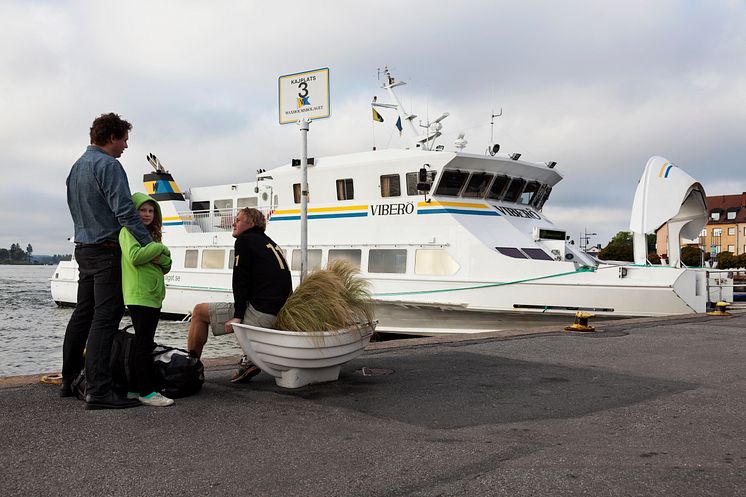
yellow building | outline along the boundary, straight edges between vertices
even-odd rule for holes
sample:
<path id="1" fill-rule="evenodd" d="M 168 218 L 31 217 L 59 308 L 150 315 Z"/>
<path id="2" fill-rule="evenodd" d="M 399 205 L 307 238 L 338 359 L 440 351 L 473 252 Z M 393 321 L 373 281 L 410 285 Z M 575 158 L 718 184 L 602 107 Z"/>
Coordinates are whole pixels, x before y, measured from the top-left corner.
<path id="1" fill-rule="evenodd" d="M 708 196 L 706 199 L 709 216 L 707 223 L 700 234 L 699 239 L 691 241 L 692 244 L 697 244 L 711 256 L 727 250 L 735 255 L 746 253 L 746 191 L 741 194 L 713 196 Z M 668 235 L 667 226 L 665 225 L 657 231 L 656 248 L 659 255 L 664 256 L 667 249 Z"/>

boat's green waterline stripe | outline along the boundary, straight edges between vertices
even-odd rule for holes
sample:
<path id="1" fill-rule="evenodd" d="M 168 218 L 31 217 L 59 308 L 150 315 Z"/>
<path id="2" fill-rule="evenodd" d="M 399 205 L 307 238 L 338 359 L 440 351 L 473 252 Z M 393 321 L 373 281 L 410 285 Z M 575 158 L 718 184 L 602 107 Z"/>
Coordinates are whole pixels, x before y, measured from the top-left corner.
<path id="1" fill-rule="evenodd" d="M 589 266 L 583 266 L 574 271 L 536 277 L 506 282 L 501 282 L 465 287 L 430 290 L 383 293 L 372 294 L 371 297 L 411 295 L 440 293 L 469 290 L 510 285 L 545 279 L 553 278 L 588 272 L 595 272 L 597 269 Z M 189 286 L 179 286 L 171 284 L 167 286 L 171 288 L 191 290 L 202 290 L 219 291 L 227 293 L 232 291 L 229 289 L 209 287 Z"/>

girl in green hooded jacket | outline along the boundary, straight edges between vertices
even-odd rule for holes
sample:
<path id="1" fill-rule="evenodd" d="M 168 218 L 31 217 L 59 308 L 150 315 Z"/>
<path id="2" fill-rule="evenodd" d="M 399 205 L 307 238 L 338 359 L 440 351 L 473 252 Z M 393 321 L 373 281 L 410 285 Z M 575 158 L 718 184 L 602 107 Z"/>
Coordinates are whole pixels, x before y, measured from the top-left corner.
<path id="1" fill-rule="evenodd" d="M 153 242 L 142 247 L 127 228 L 122 228 L 119 235 L 119 242 L 121 247 L 122 283 L 124 301 L 129 310 L 135 333 L 135 375 L 137 383 L 137 393 L 127 395 L 132 398 L 136 395 L 143 404 L 153 406 L 170 406 L 175 402 L 155 390 L 155 373 L 152 352 L 155 345 L 154 338 L 165 293 L 164 275 L 170 271 L 171 261 L 169 249 L 161 243 L 162 216 L 158 203 L 147 195 L 139 192 L 133 194 L 132 199 L 141 219 L 153 238 Z"/>

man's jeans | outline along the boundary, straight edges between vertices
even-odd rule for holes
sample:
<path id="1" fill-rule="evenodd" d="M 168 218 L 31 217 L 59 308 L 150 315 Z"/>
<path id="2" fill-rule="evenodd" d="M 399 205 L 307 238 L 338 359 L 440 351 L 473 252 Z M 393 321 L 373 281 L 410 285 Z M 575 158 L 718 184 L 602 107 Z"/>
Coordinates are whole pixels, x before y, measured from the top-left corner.
<path id="1" fill-rule="evenodd" d="M 77 246 L 75 250 L 75 256 L 79 269 L 77 304 L 66 329 L 63 347 L 63 364 L 62 375 L 65 382 L 72 381 L 79 373 L 83 366 L 83 352 L 87 342 L 87 350 L 85 358 L 87 393 L 95 397 L 106 395 L 111 390 L 112 380 L 110 364 L 112 341 L 124 312 L 124 306 L 121 285 L 121 250 L 117 247 L 89 246 Z"/>

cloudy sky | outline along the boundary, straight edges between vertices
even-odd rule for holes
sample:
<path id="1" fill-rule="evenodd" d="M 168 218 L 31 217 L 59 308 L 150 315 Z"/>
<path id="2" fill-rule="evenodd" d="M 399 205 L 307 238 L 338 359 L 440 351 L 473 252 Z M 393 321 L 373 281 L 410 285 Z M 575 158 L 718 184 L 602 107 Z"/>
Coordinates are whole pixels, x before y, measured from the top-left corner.
<path id="1" fill-rule="evenodd" d="M 129 147 L 121 159 L 133 190 L 142 190 L 141 175 L 149 170 L 145 155 L 154 152 L 171 171 L 182 188 L 253 180 L 257 168 L 271 169 L 299 155 L 298 127 L 278 125 L 277 76 L 327 66 L 331 74 L 332 118 L 312 124 L 308 147 L 311 157 L 350 152 L 401 145 L 391 120 L 372 126 L 370 97 L 383 96 L 376 70 L 386 65 L 408 85 L 402 89 L 403 103 L 420 116 L 450 112 L 442 142 L 449 147 L 460 131 L 466 132 L 467 152 L 483 153 L 490 139 L 490 113 L 503 108 L 494 126 L 495 141 L 507 152 L 520 152 L 528 161 L 555 161 L 565 178 L 555 189 L 544 213 L 576 238 L 582 230 L 599 233 L 590 242 L 605 244 L 615 232 L 626 228 L 636 184 L 650 155 L 663 155 L 703 183 L 709 195 L 746 192 L 746 3 L 737 0 L 705 1 L 628 0 L 624 2 L 463 0 L 459 2 L 405 1 L 140 1 L 4 0 L 0 6 L 0 247 L 31 243 L 36 254 L 69 253 L 72 224 L 66 207 L 64 182 L 70 167 L 88 144 L 88 129 L 94 116 L 114 110 L 134 124 Z"/>

